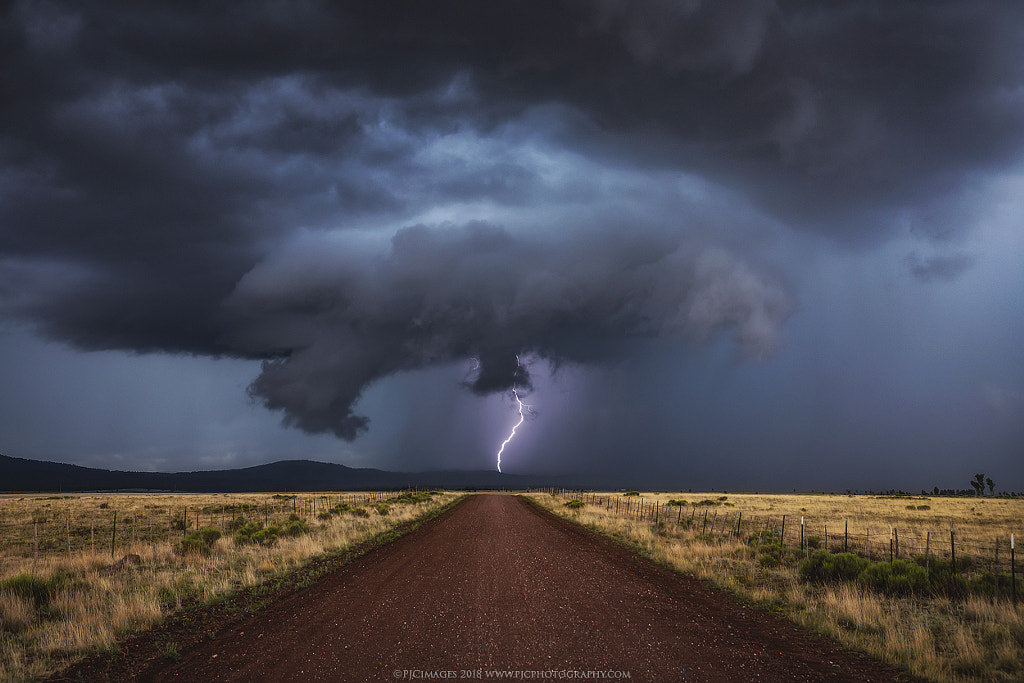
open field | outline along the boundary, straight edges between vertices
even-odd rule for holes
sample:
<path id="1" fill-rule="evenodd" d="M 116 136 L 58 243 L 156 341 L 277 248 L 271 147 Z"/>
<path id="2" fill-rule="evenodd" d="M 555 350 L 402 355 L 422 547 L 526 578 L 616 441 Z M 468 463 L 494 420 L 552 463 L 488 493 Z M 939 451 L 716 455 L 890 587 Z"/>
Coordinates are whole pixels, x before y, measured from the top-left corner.
<path id="1" fill-rule="evenodd" d="M 239 589 L 265 582 L 319 555 L 340 550 L 453 501 L 455 493 L 405 495 L 375 493 L 276 495 L 139 494 L 19 495 L 0 498 L 0 680 L 15 681 L 39 677 L 62 667 L 74 658 L 93 651 L 116 651 L 120 637 L 151 627 L 182 606 L 212 602 Z"/>
<path id="2" fill-rule="evenodd" d="M 1014 607 L 1010 579 L 1010 536 L 1024 533 L 1024 500 L 828 495 L 769 495 L 709 493 L 585 493 L 534 494 L 536 501 L 564 516 L 627 542 L 659 561 L 727 589 L 744 600 L 786 613 L 794 621 L 925 677 L 943 681 L 1009 681 L 1024 678 L 1024 605 Z M 849 553 L 874 560 L 874 572 L 848 581 L 821 576 L 822 559 L 843 557 L 844 544 Z M 910 580 L 893 581 L 894 569 L 905 570 Z M 1018 597 L 1024 602 L 1024 580 L 1016 575 Z M 781 543 L 782 515 L 786 515 L 785 540 Z M 583 507 L 566 507 L 572 499 L 579 499 Z M 950 546 L 950 523 L 954 541 Z"/>

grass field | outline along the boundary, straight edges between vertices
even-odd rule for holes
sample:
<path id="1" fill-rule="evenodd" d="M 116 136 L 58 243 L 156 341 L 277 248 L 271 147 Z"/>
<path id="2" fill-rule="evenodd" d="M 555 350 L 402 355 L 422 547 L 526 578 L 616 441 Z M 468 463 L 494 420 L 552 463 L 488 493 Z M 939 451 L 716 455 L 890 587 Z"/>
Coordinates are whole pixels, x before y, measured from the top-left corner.
<path id="1" fill-rule="evenodd" d="M 1024 679 L 1024 604 L 1016 608 L 1009 597 L 1009 536 L 1024 533 L 1024 499 L 691 493 L 626 495 L 617 493 L 533 495 L 534 500 L 568 518 L 626 542 L 652 558 L 731 591 L 742 600 L 789 615 L 794 621 L 929 679 L 941 681 L 1018 681 Z M 854 555 L 871 555 L 875 569 L 868 573 L 876 579 L 893 578 L 893 568 L 904 567 L 924 584 L 849 579 L 816 580 L 814 559 L 841 559 L 844 540 Z M 901 537 L 900 560 L 889 564 L 890 526 Z M 951 523 L 955 534 L 956 572 L 951 572 L 949 539 Z M 930 575 L 911 558 L 924 554 L 927 546 Z M 785 545 L 778 542 L 783 514 L 786 518 Z M 1024 579 L 1017 575 L 1017 588 L 1024 600 Z M 826 556 L 824 534 L 826 527 L 831 530 Z M 800 519 L 804 519 L 804 541 L 800 541 Z M 998 576 L 1002 581 L 997 590 L 992 581 Z M 566 506 L 575 498 L 584 504 Z M 712 518 L 718 527 L 710 532 Z"/>
<path id="2" fill-rule="evenodd" d="M 319 555 L 338 551 L 453 501 L 455 493 L 422 494 L 397 497 L 393 494 L 330 494 L 285 495 L 87 494 L 68 496 L 4 496 L 0 503 L 0 681 L 32 680 L 59 669 L 75 658 L 94 651 L 116 651 L 118 638 L 151 627 L 182 606 L 207 603 L 280 575 Z M 130 554 L 139 558 L 111 571 L 111 566 Z M 46 529 L 38 553 L 36 538 L 40 525 Z M 113 521 L 115 511 L 119 522 L 115 533 Z"/>

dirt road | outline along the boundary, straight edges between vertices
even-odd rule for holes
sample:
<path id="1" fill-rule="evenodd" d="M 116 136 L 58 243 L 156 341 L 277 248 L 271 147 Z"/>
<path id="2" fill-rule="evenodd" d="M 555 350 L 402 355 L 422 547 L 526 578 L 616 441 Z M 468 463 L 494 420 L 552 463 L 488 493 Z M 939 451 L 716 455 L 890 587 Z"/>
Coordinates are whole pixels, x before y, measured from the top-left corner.
<path id="1" fill-rule="evenodd" d="M 160 662 L 139 677 L 157 681 L 376 681 L 454 679 L 500 680 L 491 671 L 519 672 L 520 679 L 562 680 L 601 675 L 615 681 L 627 671 L 631 681 L 885 681 L 909 679 L 864 656 L 842 650 L 774 616 L 743 607 L 722 594 L 630 554 L 618 546 L 536 508 L 523 499 L 501 495 L 477 495 L 418 530 L 277 603 L 186 652 L 179 663 Z"/>

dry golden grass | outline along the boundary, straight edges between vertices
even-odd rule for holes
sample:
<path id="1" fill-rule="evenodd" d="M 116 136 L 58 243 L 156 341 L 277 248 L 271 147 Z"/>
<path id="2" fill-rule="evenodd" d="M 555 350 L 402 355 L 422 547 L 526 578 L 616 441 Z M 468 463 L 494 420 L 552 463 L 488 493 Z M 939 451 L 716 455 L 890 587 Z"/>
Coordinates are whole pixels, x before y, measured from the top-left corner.
<path id="1" fill-rule="evenodd" d="M 787 519 L 787 546 L 799 546 L 799 517 L 804 516 L 805 536 L 821 535 L 828 524 L 832 549 L 841 551 L 842 530 L 848 517 L 851 536 L 869 534 L 884 541 L 874 552 L 888 558 L 889 525 L 897 528 L 905 550 L 931 534 L 933 555 L 948 554 L 949 524 L 953 524 L 958 546 L 957 552 L 995 554 L 995 540 L 1002 539 L 1001 561 L 1008 559 L 1008 543 L 1011 532 L 1019 539 L 1024 528 L 1024 501 L 1000 499 L 899 498 L 837 495 L 769 495 L 706 493 L 661 493 L 627 497 L 618 492 L 582 495 L 533 495 L 534 500 L 561 515 L 630 543 L 656 560 L 733 592 L 741 599 L 785 612 L 794 621 L 926 678 L 939 681 L 1011 681 L 1024 679 L 1024 603 L 1017 609 L 1007 600 L 972 596 L 956 599 L 924 596 L 890 597 L 850 583 L 823 585 L 801 583 L 795 563 L 764 564 L 746 541 L 771 516 L 776 532 L 783 514 Z M 627 515 L 626 500 L 634 513 L 638 503 L 659 503 L 661 524 Z M 701 533 L 706 509 L 710 520 L 718 513 L 716 534 Z M 741 511 L 747 521 L 739 536 L 722 530 L 733 528 Z M 563 504 L 575 496 L 590 502 L 580 509 L 568 509 Z M 667 506 L 671 499 L 689 501 L 687 506 Z M 720 504 L 693 507 L 706 499 Z M 692 517 L 695 523 L 689 529 L 684 521 Z"/>
<path id="2" fill-rule="evenodd" d="M 115 549 L 115 560 L 131 553 L 139 555 L 142 562 L 111 573 L 110 526 L 103 527 L 106 543 L 78 550 L 73 536 L 70 559 L 65 548 L 49 548 L 36 559 L 34 549 L 4 556 L 0 582 L 25 573 L 54 581 L 55 588 L 44 605 L 9 589 L 0 589 L 0 681 L 31 681 L 61 668 L 77 657 L 95 651 L 116 651 L 118 638 L 151 627 L 184 604 L 211 601 L 286 572 L 325 552 L 337 551 L 452 501 L 456 494 L 443 493 L 424 503 L 391 505 L 386 517 L 369 508 L 367 518 L 345 513 L 321 520 L 312 517 L 314 495 L 301 495 L 297 501 L 276 499 L 268 495 L 211 496 L 152 494 L 92 494 L 59 499 L 60 509 L 74 519 L 91 517 L 91 510 L 106 502 L 105 514 L 117 509 L 119 519 L 152 511 L 164 520 L 162 537 L 154 531 L 154 543 L 149 543 L 138 520 L 134 545 L 129 530 Z M 172 531 L 168 540 L 166 520 L 168 510 L 209 510 L 200 519 L 217 527 L 221 520 L 215 509 L 231 504 L 253 504 L 263 520 L 263 505 L 279 504 L 278 520 L 294 510 L 307 513 L 312 533 L 295 537 L 281 536 L 274 546 L 235 545 L 229 535 L 216 540 L 209 556 L 176 553 L 173 544 L 181 540 L 184 531 Z M 43 496 L 10 496 L 0 500 L 5 522 L 23 521 L 48 510 L 43 504 L 59 502 Z M 331 505 L 343 500 L 365 503 L 367 494 L 326 494 Z M 320 497 L 317 512 L 324 511 L 327 500 Z M 225 527 L 231 516 L 224 514 Z"/>

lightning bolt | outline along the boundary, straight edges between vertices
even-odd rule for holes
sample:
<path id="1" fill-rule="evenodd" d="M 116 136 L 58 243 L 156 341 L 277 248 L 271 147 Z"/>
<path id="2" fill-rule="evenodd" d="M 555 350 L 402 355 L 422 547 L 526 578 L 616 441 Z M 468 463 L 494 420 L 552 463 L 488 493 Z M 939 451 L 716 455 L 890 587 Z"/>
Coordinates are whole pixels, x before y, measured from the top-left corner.
<path id="1" fill-rule="evenodd" d="M 518 394 L 516 385 L 514 381 L 512 391 L 518 407 L 519 416 L 519 420 L 513 427 L 510 434 L 503 442 L 497 454 L 497 471 L 501 474 L 501 457 L 504 449 L 516 434 L 516 429 L 525 422 L 524 406 Z M 517 353 L 516 357 L 517 363 L 517 371 L 522 367 Z"/>

